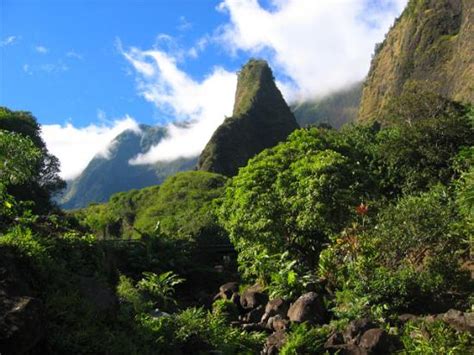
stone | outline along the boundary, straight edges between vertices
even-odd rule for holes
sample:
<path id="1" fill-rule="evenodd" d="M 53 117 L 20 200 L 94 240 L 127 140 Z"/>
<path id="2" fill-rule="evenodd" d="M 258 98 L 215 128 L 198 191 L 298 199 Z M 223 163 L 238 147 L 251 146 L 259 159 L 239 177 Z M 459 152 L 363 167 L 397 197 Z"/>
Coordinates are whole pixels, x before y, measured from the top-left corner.
<path id="1" fill-rule="evenodd" d="M 274 333 L 267 338 L 263 349 L 261 353 L 263 355 L 277 355 L 284 344 L 286 340 L 286 333 L 283 331 L 279 331 Z"/>
<path id="2" fill-rule="evenodd" d="M 406 313 L 398 316 L 398 321 L 403 324 L 407 323 L 409 321 L 414 321 L 418 319 L 419 318 L 415 315 L 407 313 Z"/>
<path id="3" fill-rule="evenodd" d="M 358 345 L 363 348 L 367 350 L 370 354 L 386 354 L 391 347 L 392 346 L 391 342 L 391 338 L 389 334 L 385 330 L 378 328 L 374 328 L 366 331 L 361 337 Z"/>
<path id="4" fill-rule="evenodd" d="M 459 331 L 468 331 L 474 334 L 474 313 L 464 313 L 458 310 L 451 309 L 438 317 L 443 320 L 443 321 Z"/>
<path id="5" fill-rule="evenodd" d="M 367 318 L 361 318 L 363 319 L 358 319 L 350 322 L 343 332 L 342 334 L 345 343 L 358 343 L 360 336 L 368 330 L 377 327 Z"/>
<path id="6" fill-rule="evenodd" d="M 270 300 L 267 304 L 265 308 L 265 313 L 263 317 L 262 318 L 262 322 L 265 323 L 267 322 L 269 318 L 274 316 L 279 315 L 285 318 L 287 314 L 289 309 L 289 303 L 281 298 L 275 298 L 277 299 Z"/>
<path id="7" fill-rule="evenodd" d="M 259 285 L 255 285 L 245 290 L 241 295 L 240 300 L 241 306 L 245 309 L 253 309 L 260 306 L 264 306 L 268 301 L 268 297 L 263 291 Z"/>
<path id="8" fill-rule="evenodd" d="M 326 317 L 326 311 L 320 298 L 315 292 L 309 292 L 299 297 L 289 308 L 287 315 L 290 321 L 299 323 L 306 322 L 317 324 L 323 324 Z"/>
<path id="9" fill-rule="evenodd" d="M 324 348 L 328 349 L 333 348 L 336 346 L 343 345 L 344 343 L 344 339 L 341 333 L 339 332 L 334 332 L 336 333 L 331 334 L 327 340 L 324 345 Z"/>
<path id="10" fill-rule="evenodd" d="M 278 331 L 287 329 L 289 325 L 289 320 L 285 319 L 280 315 L 276 315 L 269 318 L 266 323 L 262 321 L 262 324 L 266 324 L 266 328 L 273 330 Z"/>
<path id="11" fill-rule="evenodd" d="M 244 320 L 249 323 L 259 323 L 264 313 L 264 309 L 263 306 L 258 306 L 257 308 L 253 309 L 248 313 L 245 315 Z"/>
<path id="12" fill-rule="evenodd" d="M 236 282 L 229 282 L 220 286 L 219 291 L 226 296 L 226 299 L 231 299 L 231 298 L 234 293 L 238 293 L 239 289 L 239 284 Z"/>

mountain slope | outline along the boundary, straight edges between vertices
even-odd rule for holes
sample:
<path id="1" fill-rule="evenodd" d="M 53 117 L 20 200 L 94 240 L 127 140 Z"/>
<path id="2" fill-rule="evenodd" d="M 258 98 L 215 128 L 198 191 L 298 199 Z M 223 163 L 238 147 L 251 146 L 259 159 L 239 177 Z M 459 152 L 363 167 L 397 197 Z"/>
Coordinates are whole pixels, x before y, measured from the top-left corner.
<path id="1" fill-rule="evenodd" d="M 385 41 L 376 48 L 376 52 L 363 91 L 359 115 L 359 120 L 369 120 L 374 119 L 382 113 L 391 97 L 400 95 L 405 84 L 411 81 L 418 81 L 423 83 L 432 91 L 453 100 L 465 102 L 474 102 L 474 42 L 474 0 L 410 0 L 408 6 L 387 35 Z"/>
<path id="2" fill-rule="evenodd" d="M 228 176 L 236 175 L 239 167 L 245 166 L 248 160 L 264 149 L 271 147 L 284 140 L 294 130 L 298 128 L 298 124 L 275 84 L 272 72 L 266 61 L 251 59 L 242 69 L 239 74 L 233 112 L 233 116 L 226 118 L 222 125 L 216 130 L 201 154 L 197 168 L 201 170 L 219 173 Z"/>
<path id="3" fill-rule="evenodd" d="M 68 184 L 68 188 L 60 203 L 62 207 L 68 209 L 84 207 L 93 202 L 106 202 L 113 193 L 159 184 L 168 176 L 178 171 L 191 170 L 195 164 L 196 159 L 180 159 L 169 162 L 161 162 L 154 165 L 129 165 L 129 160 L 138 154 L 146 152 L 152 145 L 156 145 L 166 134 L 165 128 L 140 125 L 141 133 L 128 130 L 117 136 L 111 144 L 110 153 L 107 158 L 99 156 L 94 157 L 80 176 Z"/>
<path id="4" fill-rule="evenodd" d="M 362 92 L 362 83 L 360 82 L 351 86 L 318 99 L 305 101 L 292 105 L 291 108 L 299 125 L 302 127 L 321 124 L 327 124 L 337 129 L 347 123 L 356 121 Z"/>

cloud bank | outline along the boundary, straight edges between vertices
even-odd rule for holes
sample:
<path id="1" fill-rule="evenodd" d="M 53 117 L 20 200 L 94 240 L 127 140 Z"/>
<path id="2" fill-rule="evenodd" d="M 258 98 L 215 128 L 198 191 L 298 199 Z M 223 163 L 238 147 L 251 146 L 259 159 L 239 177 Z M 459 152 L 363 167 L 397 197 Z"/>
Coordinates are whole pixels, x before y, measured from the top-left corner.
<path id="1" fill-rule="evenodd" d="M 61 164 L 61 171 L 60 176 L 67 180 L 75 178 L 83 171 L 94 156 L 98 155 L 107 158 L 109 153 L 110 144 L 116 136 L 126 130 L 140 131 L 138 124 L 133 118 L 128 116 L 103 125 L 92 125 L 82 128 L 76 128 L 70 122 L 63 125 L 42 125 L 42 137 L 46 143 L 49 152 L 56 156 L 59 160 Z"/>
<path id="2" fill-rule="evenodd" d="M 137 81 L 140 94 L 148 101 L 154 104 L 162 111 L 176 118 L 175 122 L 167 125 L 168 136 L 157 145 L 144 154 L 139 155 L 131 160 L 130 164 L 151 164 L 158 161 L 167 161 L 182 157 L 198 156 L 214 131 L 223 121 L 226 115 L 231 115 L 236 85 L 236 74 L 225 70 L 220 67 L 216 67 L 201 81 L 196 81 L 178 68 L 177 59 L 170 54 L 156 49 L 144 51 L 132 47 L 129 51 L 123 51 L 123 55 L 132 65 L 138 75 Z"/>
<path id="3" fill-rule="evenodd" d="M 272 0 L 272 10 L 264 9 L 257 0 L 225 0 L 218 6 L 219 10 L 229 15 L 230 19 L 229 23 L 221 27 L 217 38 L 232 54 L 241 51 L 254 55 L 267 57 L 273 66 L 288 77 L 296 85 L 297 91 L 288 93 L 287 96 L 303 99 L 312 98 L 340 89 L 362 79 L 368 71 L 375 43 L 382 41 L 391 24 L 406 4 L 407 0 Z"/>
<path id="4" fill-rule="evenodd" d="M 270 0 L 270 9 L 262 6 L 257 0 L 223 0 L 216 9 L 229 16 L 228 21 L 217 29 L 213 35 L 204 36 L 206 46 L 210 41 L 227 50 L 230 55 L 257 56 L 267 59 L 280 79 L 277 83 L 287 101 L 299 101 L 324 95 L 360 81 L 367 74 L 375 44 L 382 41 L 390 26 L 406 4 L 407 0 Z M 176 117 L 176 122 L 188 122 L 185 127 L 172 124 L 168 126 L 169 136 L 148 152 L 133 159 L 131 164 L 145 164 L 198 155 L 226 115 L 231 115 L 236 83 L 236 78 L 234 74 L 220 67 L 214 68 L 203 81 L 198 82 L 179 69 L 177 63 L 184 58 L 183 51 L 154 49 L 142 50 L 134 48 L 125 51 L 120 47 L 122 53 L 136 71 L 139 93 L 147 100 L 155 104 L 158 109 Z M 197 58 L 196 45 L 188 51 L 189 57 Z"/>

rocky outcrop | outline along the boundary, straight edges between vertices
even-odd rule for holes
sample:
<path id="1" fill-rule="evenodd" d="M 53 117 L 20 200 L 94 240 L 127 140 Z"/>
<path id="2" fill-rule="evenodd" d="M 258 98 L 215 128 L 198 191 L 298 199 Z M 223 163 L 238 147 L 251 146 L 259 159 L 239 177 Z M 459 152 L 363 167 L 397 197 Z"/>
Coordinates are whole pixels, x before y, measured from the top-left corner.
<path id="1" fill-rule="evenodd" d="M 228 176 L 233 176 L 237 174 L 238 168 L 246 165 L 248 160 L 263 150 L 273 146 L 286 139 L 291 132 L 298 128 L 298 124 L 279 90 L 275 84 L 272 72 L 268 65 L 265 61 L 251 59 L 242 69 L 239 74 L 234 106 L 233 115 L 225 119 L 221 126 L 219 126 L 202 152 L 196 169 L 219 173 Z"/>
<path id="2" fill-rule="evenodd" d="M 384 42 L 377 46 L 376 50 L 367 79 L 364 85 L 358 119 L 363 121 L 379 119 L 391 98 L 402 93 L 405 85 L 410 82 L 429 83 L 429 90 L 455 101 L 474 102 L 474 40 L 474 0 L 410 0 L 405 10 L 389 32 Z"/>

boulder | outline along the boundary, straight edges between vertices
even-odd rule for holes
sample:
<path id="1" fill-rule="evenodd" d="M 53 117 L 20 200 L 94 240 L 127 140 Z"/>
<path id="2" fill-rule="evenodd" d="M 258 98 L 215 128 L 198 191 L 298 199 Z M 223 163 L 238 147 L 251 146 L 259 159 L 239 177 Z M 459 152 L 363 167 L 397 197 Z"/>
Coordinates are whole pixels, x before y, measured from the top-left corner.
<path id="1" fill-rule="evenodd" d="M 340 332 L 336 332 L 332 334 L 331 334 L 327 340 L 324 345 L 324 348 L 329 349 L 339 346 L 344 344 L 344 339 L 341 333 Z"/>
<path id="2" fill-rule="evenodd" d="M 443 314 L 438 317 L 443 320 L 443 321 L 459 331 L 466 331 L 474 333 L 474 313 L 464 313 L 458 310 L 452 309 Z"/>
<path id="3" fill-rule="evenodd" d="M 363 348 L 367 350 L 371 354 L 384 354 L 388 353 L 392 346 L 391 338 L 389 334 L 385 330 L 378 328 L 374 328 L 366 331 L 361 337 L 358 345 Z"/>
<path id="4" fill-rule="evenodd" d="M 232 298 L 234 294 L 238 294 L 239 288 L 239 284 L 236 282 L 229 282 L 220 286 L 219 291 L 219 293 L 215 295 L 213 299 L 214 301 L 218 299 L 232 299 Z"/>
<path id="5" fill-rule="evenodd" d="M 248 313 L 244 316 L 244 321 L 248 322 L 249 323 L 259 323 L 264 313 L 264 309 L 263 306 L 258 306 L 257 308 L 253 309 Z"/>
<path id="6" fill-rule="evenodd" d="M 407 313 L 406 313 L 398 316 L 398 321 L 402 324 L 404 324 L 408 322 L 409 321 L 414 321 L 418 319 L 419 318 L 415 315 Z"/>
<path id="7" fill-rule="evenodd" d="M 350 322 L 343 332 L 342 334 L 345 343 L 349 344 L 358 342 L 361 335 L 365 333 L 368 329 L 376 328 L 375 324 L 371 322 L 368 318 L 361 318 L 363 319 L 358 319 Z"/>
<path id="8" fill-rule="evenodd" d="M 262 318 L 262 322 L 265 323 L 269 320 L 268 319 L 274 316 L 279 315 L 285 318 L 287 315 L 289 308 L 289 303 L 281 298 L 275 298 L 277 299 L 270 300 L 267 304 L 265 308 L 265 313 L 263 317 Z"/>
<path id="9" fill-rule="evenodd" d="M 241 306 L 245 309 L 253 309 L 260 306 L 263 308 L 268 301 L 268 297 L 263 291 L 262 287 L 258 285 L 254 285 L 244 291 L 241 296 L 240 299 Z"/>
<path id="10" fill-rule="evenodd" d="M 265 342 L 264 347 L 261 353 L 263 355 L 277 355 L 284 344 L 286 340 L 286 333 L 283 331 L 277 331 L 268 337 Z"/>
<path id="11" fill-rule="evenodd" d="M 262 322 L 262 324 L 266 324 L 266 328 L 277 331 L 285 330 L 287 329 L 289 325 L 289 320 L 285 319 L 280 315 L 276 315 L 271 317 L 266 321 L 268 322 Z"/>
<path id="12" fill-rule="evenodd" d="M 287 315 L 290 321 L 299 323 L 306 322 L 317 324 L 323 324 L 326 317 L 326 311 L 320 298 L 315 292 L 309 292 L 299 297 L 289 308 Z"/>

